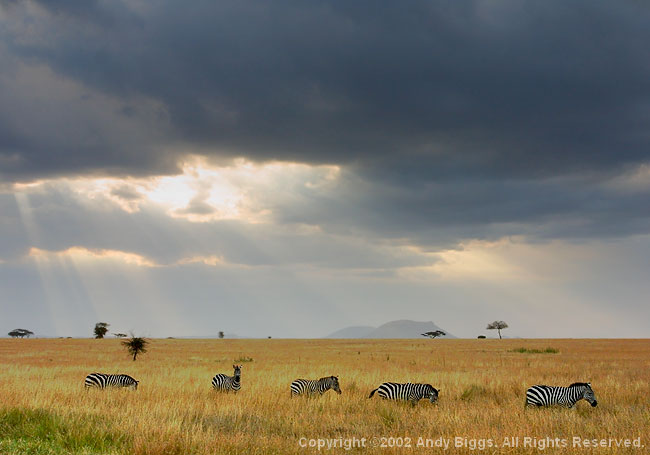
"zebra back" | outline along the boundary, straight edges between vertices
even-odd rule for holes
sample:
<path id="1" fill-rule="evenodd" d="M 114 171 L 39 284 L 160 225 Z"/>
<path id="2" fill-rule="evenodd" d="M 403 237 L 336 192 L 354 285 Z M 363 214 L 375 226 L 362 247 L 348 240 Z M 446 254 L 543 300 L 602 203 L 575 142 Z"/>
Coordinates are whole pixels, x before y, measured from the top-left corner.
<path id="1" fill-rule="evenodd" d="M 139 382 L 130 376 L 125 374 L 114 374 L 92 373 L 85 378 L 84 384 L 85 388 L 93 387 L 103 389 L 109 387 L 125 387 L 137 390 Z"/>
<path id="2" fill-rule="evenodd" d="M 590 383 L 579 383 L 574 383 L 567 387 L 540 385 L 535 385 L 529 388 L 526 392 L 526 406 L 562 406 L 568 408 L 572 408 L 579 400 L 584 399 L 590 403 L 592 407 L 597 406 L 597 401 Z"/>
<path id="3" fill-rule="evenodd" d="M 375 392 L 383 399 L 410 401 L 414 406 L 419 400 L 424 398 L 429 399 L 431 403 L 436 403 L 439 396 L 439 390 L 429 384 L 413 383 L 402 383 L 384 382 L 370 393 L 369 398 L 372 398 Z"/>
<path id="4" fill-rule="evenodd" d="M 342 393 L 340 389 L 338 378 L 337 376 L 327 376 L 329 377 L 324 377 L 317 380 L 297 379 L 292 382 L 290 387 L 291 391 L 291 395 L 303 395 L 301 394 L 311 395 L 322 394 L 331 389 L 340 394 Z"/>

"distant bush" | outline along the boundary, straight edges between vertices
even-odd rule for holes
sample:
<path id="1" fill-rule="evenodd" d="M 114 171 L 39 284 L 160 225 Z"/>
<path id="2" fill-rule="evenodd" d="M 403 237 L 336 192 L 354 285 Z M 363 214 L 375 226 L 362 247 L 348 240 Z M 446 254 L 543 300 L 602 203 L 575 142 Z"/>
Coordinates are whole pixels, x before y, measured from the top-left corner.
<path id="1" fill-rule="evenodd" d="M 487 337 L 484 335 L 480 335 L 476 338 L 480 339 L 484 339 Z"/>
<path id="2" fill-rule="evenodd" d="M 559 353 L 559 350 L 554 348 L 548 347 L 543 350 L 537 349 L 529 349 L 522 347 L 520 348 L 514 349 L 509 352 L 527 353 L 536 354 L 546 353 L 550 354 L 551 353 L 556 354 L 554 353 Z"/>
<path id="3" fill-rule="evenodd" d="M 253 362 L 253 358 L 244 356 L 237 359 L 234 359 L 234 362 L 237 363 L 244 363 Z"/>

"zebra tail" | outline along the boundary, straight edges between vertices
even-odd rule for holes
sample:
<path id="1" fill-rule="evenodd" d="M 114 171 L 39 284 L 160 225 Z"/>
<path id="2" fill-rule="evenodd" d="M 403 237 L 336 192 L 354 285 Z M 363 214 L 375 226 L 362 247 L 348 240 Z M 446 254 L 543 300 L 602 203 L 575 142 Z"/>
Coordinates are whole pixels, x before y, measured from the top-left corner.
<path id="1" fill-rule="evenodd" d="M 368 398 L 372 398 L 375 393 L 378 389 L 377 387 L 376 389 L 372 390 Z"/>

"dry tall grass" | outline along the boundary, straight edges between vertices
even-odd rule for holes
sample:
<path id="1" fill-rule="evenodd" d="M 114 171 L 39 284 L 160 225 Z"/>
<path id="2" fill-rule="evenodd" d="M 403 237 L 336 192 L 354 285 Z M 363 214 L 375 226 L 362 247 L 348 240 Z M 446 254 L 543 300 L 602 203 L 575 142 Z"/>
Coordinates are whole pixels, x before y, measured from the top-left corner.
<path id="1" fill-rule="evenodd" d="M 418 438 L 452 438 L 450 452 L 515 453 L 537 453 L 538 449 L 523 446 L 524 438 L 568 438 L 569 447 L 549 449 L 547 453 L 572 453 L 591 452 L 572 447 L 573 436 L 591 439 L 640 437 L 646 447 L 596 449 L 600 453 L 647 453 L 650 446 L 650 341 L 646 340 L 175 340 L 152 340 L 149 352 L 134 363 L 116 340 L 41 339 L 25 340 L 4 339 L 0 341 L 0 453 L 84 453 L 187 454 L 243 453 L 276 454 L 313 453 L 317 450 L 300 447 L 301 438 L 368 438 L 367 448 L 352 449 L 351 453 L 432 453 L 432 449 L 417 447 Z M 566 385 L 576 381 L 591 381 L 599 403 L 596 409 L 581 401 L 575 409 L 524 409 L 525 389 L 532 384 Z M 367 398 L 370 391 L 386 380 L 430 383 L 441 390 L 438 406 L 423 400 L 416 406 Z M 314 378 L 335 374 L 339 375 L 343 395 L 330 392 L 318 399 L 291 399 L 288 386 L 297 377 Z M 141 381 L 138 390 L 83 391 L 84 375 L 94 372 L 126 373 Z M 232 374 L 232 364 L 249 357 L 253 360 L 243 363 L 241 393 L 220 395 L 209 388 L 212 375 L 221 372 Z M 411 449 L 373 447 L 373 437 L 410 437 Z M 502 447 L 480 450 L 471 441 L 488 439 Z M 520 437 L 519 448 L 503 448 L 504 437 Z M 523 347 L 529 350 L 552 348 L 560 351 L 536 353 L 514 351 Z M 454 448 L 454 437 L 467 438 L 468 447 Z M 401 441 L 384 440 L 389 445 Z"/>

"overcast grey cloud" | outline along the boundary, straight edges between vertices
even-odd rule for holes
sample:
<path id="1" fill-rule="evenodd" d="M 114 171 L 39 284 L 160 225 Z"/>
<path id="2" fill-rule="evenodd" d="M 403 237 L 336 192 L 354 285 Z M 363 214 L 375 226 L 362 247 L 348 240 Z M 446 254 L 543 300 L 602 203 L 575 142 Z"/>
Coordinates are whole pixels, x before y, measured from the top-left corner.
<path id="1" fill-rule="evenodd" d="M 436 306 L 435 311 L 452 319 L 477 296 L 488 295 L 485 312 L 497 311 L 508 294 L 482 282 L 488 275 L 505 287 L 510 272 L 524 280 L 509 284 L 519 303 L 537 290 L 539 276 L 533 264 L 540 251 L 552 251 L 589 276 L 566 284 L 559 272 L 551 281 L 552 298 L 594 310 L 594 322 L 615 315 L 599 290 L 609 270 L 572 254 L 589 250 L 599 259 L 617 261 L 627 303 L 619 316 L 630 324 L 642 304 L 643 279 L 631 272 L 649 265 L 637 257 L 628 259 L 631 245 L 647 251 L 650 226 L 650 13 L 644 2 L 423 1 L 395 2 L 202 1 L 192 2 L 2 0 L 0 8 L 0 264 L 17 288 L 7 292 L 14 300 L 72 302 L 82 308 L 95 292 L 97 303 L 109 300 L 96 272 L 110 264 L 127 276 L 144 267 L 152 286 L 135 290 L 122 281 L 125 302 L 156 287 L 172 298 L 158 298 L 173 311 L 184 291 L 197 319 L 205 318 L 208 293 L 230 293 L 226 300 L 254 308 L 264 300 L 284 311 L 304 312 L 304 325 L 319 304 L 335 315 L 340 301 L 350 323 L 383 323 L 363 320 L 376 300 L 378 319 L 401 316 L 390 309 L 390 300 L 403 300 L 416 320 L 430 294 L 457 307 Z M 520 245 L 530 245 L 525 273 L 517 266 Z M 303 336 L 314 331 L 277 325 L 285 334 Z M 85 273 L 70 276 L 70 261 L 84 263 Z M 459 267 L 447 251 L 466 252 Z M 524 304 L 531 308 L 548 304 L 541 298 Z M 119 271 L 106 276 L 118 288 Z M 64 276 L 69 287 L 51 286 Z M 251 280 L 266 284 L 250 292 Z M 203 165 L 187 167 L 198 156 Z M 83 279 L 96 283 L 84 291 Z M 474 273 L 477 260 L 484 275 Z M 327 326 L 339 328 L 333 316 Z M 554 334 L 568 335 L 568 326 Z"/>

